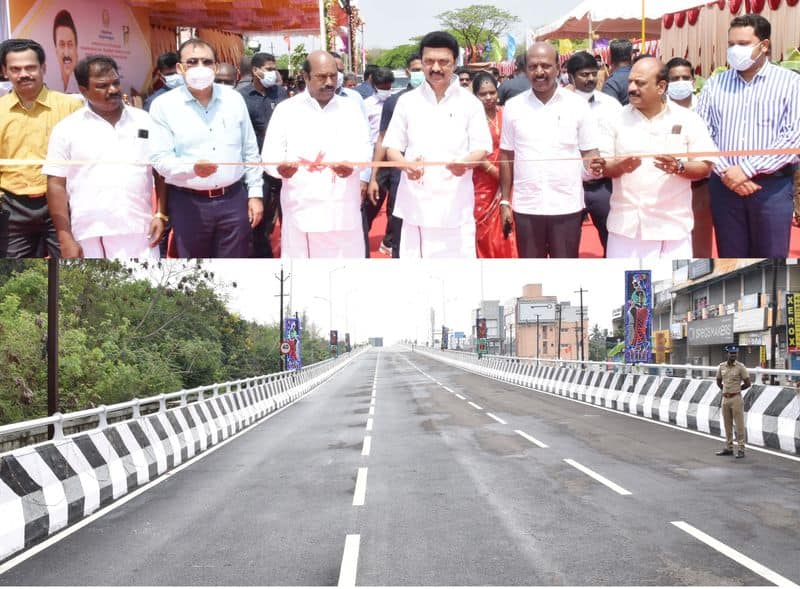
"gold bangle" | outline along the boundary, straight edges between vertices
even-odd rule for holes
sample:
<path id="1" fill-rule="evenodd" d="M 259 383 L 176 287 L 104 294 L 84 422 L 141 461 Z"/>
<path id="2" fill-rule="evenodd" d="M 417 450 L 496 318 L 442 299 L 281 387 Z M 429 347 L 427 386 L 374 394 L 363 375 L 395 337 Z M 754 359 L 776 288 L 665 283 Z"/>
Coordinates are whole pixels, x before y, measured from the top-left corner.
<path id="1" fill-rule="evenodd" d="M 166 214 L 159 212 L 155 212 L 157 213 L 154 213 L 153 217 L 156 218 L 163 220 L 165 223 L 169 222 L 169 218 Z"/>

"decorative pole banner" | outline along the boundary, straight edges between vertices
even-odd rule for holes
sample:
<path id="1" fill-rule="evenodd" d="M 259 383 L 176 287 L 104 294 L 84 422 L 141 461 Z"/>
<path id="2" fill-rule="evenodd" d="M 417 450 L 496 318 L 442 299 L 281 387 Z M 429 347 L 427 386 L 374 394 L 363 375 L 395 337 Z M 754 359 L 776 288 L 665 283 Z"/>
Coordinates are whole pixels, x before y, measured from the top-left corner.
<path id="1" fill-rule="evenodd" d="M 285 355 L 286 363 L 286 370 L 293 371 L 302 369 L 302 359 L 301 328 L 299 319 L 293 317 L 285 318 L 284 335 L 284 341 L 289 344 L 289 352 Z"/>
<path id="2" fill-rule="evenodd" d="M 800 336 L 797 331 L 800 327 L 800 293 L 786 293 L 787 336 L 787 346 L 788 352 L 793 353 L 800 352 Z"/>
<path id="3" fill-rule="evenodd" d="M 651 271 L 647 270 L 625 271 L 626 289 L 625 316 L 625 363 L 649 363 L 651 359 L 651 339 L 652 321 L 651 314 L 652 298 Z"/>

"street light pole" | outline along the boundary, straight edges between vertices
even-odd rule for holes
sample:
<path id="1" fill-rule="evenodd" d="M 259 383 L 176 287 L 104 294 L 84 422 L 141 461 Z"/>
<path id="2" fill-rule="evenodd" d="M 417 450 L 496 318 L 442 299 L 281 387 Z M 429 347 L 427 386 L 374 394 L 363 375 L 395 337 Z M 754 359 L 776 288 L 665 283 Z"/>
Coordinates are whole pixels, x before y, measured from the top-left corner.
<path id="1" fill-rule="evenodd" d="M 537 334 L 536 340 L 537 344 L 536 349 L 536 354 L 537 364 L 538 366 L 540 354 L 540 314 L 536 314 Z"/>
<path id="2" fill-rule="evenodd" d="M 580 306 L 579 310 L 580 320 L 580 360 L 583 361 L 584 359 L 584 346 L 583 325 L 584 321 L 583 300 L 583 293 L 589 291 L 582 288 L 582 285 L 578 291 L 573 291 L 576 293 L 580 293 Z"/>
<path id="3" fill-rule="evenodd" d="M 557 345 L 557 359 L 560 360 L 561 350 L 561 339 L 562 317 L 562 313 L 561 304 L 557 302 L 556 307 L 556 311 L 558 315 L 558 322 Z"/>

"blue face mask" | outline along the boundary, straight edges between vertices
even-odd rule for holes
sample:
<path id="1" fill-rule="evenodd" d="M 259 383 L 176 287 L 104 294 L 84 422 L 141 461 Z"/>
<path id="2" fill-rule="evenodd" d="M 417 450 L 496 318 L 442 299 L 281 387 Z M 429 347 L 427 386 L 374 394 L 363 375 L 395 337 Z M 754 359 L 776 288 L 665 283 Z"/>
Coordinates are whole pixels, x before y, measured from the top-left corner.
<path id="1" fill-rule="evenodd" d="M 184 79 L 182 75 L 177 73 L 175 74 L 171 74 L 164 76 L 165 86 L 169 89 L 173 89 L 180 86 L 184 84 Z"/>
<path id="2" fill-rule="evenodd" d="M 418 87 L 424 82 L 425 78 L 424 72 L 420 71 L 410 72 L 409 84 L 414 88 Z"/>

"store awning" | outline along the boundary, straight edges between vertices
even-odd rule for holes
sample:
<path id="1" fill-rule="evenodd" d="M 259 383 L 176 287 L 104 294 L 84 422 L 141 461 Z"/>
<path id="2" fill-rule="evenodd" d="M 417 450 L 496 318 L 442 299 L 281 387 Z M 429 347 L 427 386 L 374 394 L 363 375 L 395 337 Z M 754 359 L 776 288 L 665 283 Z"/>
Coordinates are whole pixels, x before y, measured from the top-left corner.
<path id="1" fill-rule="evenodd" d="M 197 0 L 127 0 L 131 6 L 149 8 L 151 22 L 166 27 L 174 27 L 189 26 L 197 28 L 211 28 L 234 32 L 293 32 L 313 34 L 320 34 L 320 0 Z"/>
<path id="2" fill-rule="evenodd" d="M 629 38 L 641 36 L 643 2 L 639 0 L 584 0 L 575 8 L 559 19 L 534 31 L 533 36 L 536 41 L 568 38 L 573 39 L 589 37 L 590 25 L 592 32 L 601 38 Z M 644 5 L 644 13 L 647 39 L 659 38 L 661 34 L 661 19 L 664 14 L 701 6 L 704 2 L 696 0 L 645 0 Z"/>

